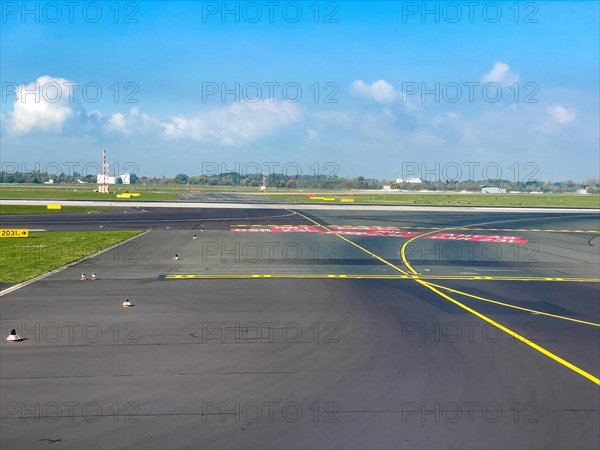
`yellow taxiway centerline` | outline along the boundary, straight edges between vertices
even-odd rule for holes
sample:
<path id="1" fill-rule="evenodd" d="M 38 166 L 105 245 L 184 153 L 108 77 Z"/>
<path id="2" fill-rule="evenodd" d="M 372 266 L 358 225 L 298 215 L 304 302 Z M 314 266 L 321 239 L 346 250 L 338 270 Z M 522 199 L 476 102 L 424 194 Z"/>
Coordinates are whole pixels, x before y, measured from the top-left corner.
<path id="1" fill-rule="evenodd" d="M 405 242 L 400 251 L 403 263 L 409 268 L 413 275 L 420 275 L 416 277 L 407 276 L 446 300 L 449 301 L 508 334 L 524 343 L 530 347 L 562 365 L 568 368 L 598 385 L 600 385 L 600 379 L 558 356 L 490 318 L 467 306 L 457 300 L 442 292 L 438 288 L 424 280 L 424 277 L 414 270 L 407 259 L 405 253 L 406 246 L 414 240 L 440 231 L 435 229 L 434 231 L 417 236 Z M 404 275 L 409 275 L 408 273 L 381 257 L 367 250 L 350 240 L 333 232 L 333 234 L 387 265 Z M 327 227 L 304 215 L 295 211 L 287 210 L 290 212 L 294 212 L 317 226 L 331 232 Z M 455 230 L 455 227 L 442 228 L 442 230 Z M 493 279 L 493 277 L 480 277 L 479 279 Z M 544 277 L 543 281 L 552 281 L 548 277 Z M 326 274 L 327 278 L 334 278 L 330 274 Z M 522 221 L 528 219 L 516 219 L 513 221 Z M 472 226 L 480 226 L 486 224 L 473 224 Z M 565 278 L 555 280 L 565 281 Z"/>
<path id="2" fill-rule="evenodd" d="M 600 379 L 558 356 L 506 327 L 488 317 L 469 307 L 439 290 L 435 287 L 425 281 L 419 280 L 415 280 L 420 284 L 426 287 L 438 295 L 480 318 L 515 338 L 526 344 L 537 351 L 586 378 L 598 385 L 600 385 Z"/>
<path id="3" fill-rule="evenodd" d="M 406 274 L 399 275 L 393 274 L 388 275 L 384 274 L 352 274 L 300 273 L 272 273 L 268 274 L 232 273 L 228 274 L 224 273 L 214 274 L 189 274 L 165 275 L 164 279 L 219 279 L 271 278 L 278 279 L 310 278 L 323 279 L 331 278 L 354 279 L 404 279 L 415 280 L 419 279 L 428 280 L 451 280 L 474 281 L 518 281 L 541 282 L 566 282 L 589 283 L 600 283 L 600 278 L 553 278 L 549 277 L 489 276 L 447 275 L 438 275 Z"/>
<path id="4" fill-rule="evenodd" d="M 600 327 L 600 324 L 581 320 L 559 315 L 552 314 L 541 311 L 517 306 L 478 296 L 461 291 L 449 288 L 445 286 L 439 285 L 433 283 L 427 282 L 428 285 L 433 286 L 437 288 L 442 289 L 461 295 L 473 298 L 478 300 L 495 304 L 506 307 L 520 310 L 532 313 L 538 315 L 542 315 L 546 316 L 593 326 Z"/>
<path id="5" fill-rule="evenodd" d="M 322 228 L 327 231 L 350 244 L 356 247 L 367 254 L 383 263 L 391 267 L 395 270 L 403 274 L 407 274 L 407 272 L 386 260 L 373 253 L 352 241 L 319 223 L 303 214 L 296 211 L 289 210 L 287 211 L 293 212 L 311 222 L 315 225 Z"/>

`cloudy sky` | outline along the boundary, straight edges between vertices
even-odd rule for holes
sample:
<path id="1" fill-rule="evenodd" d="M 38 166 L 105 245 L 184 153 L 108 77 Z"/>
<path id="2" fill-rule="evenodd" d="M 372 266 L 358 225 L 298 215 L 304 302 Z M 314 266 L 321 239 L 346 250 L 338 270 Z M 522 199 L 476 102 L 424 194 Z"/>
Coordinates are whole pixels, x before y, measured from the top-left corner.
<path id="1" fill-rule="evenodd" d="M 2 2 L 0 55 L 2 90 L 0 113 L 2 167 L 6 170 L 54 167 L 93 173 L 105 147 L 115 171 L 133 171 L 143 175 L 203 174 L 230 170 L 299 173 L 322 173 L 390 179 L 411 176 L 433 179 L 479 179 L 498 175 L 509 180 L 581 180 L 599 176 L 599 2 L 355 2 L 176 2 Z"/>

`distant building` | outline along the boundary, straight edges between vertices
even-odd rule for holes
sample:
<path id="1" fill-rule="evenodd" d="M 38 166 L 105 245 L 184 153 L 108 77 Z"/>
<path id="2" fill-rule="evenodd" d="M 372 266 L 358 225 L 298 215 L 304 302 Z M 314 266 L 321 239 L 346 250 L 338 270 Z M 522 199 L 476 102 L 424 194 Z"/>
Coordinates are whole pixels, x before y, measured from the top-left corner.
<path id="1" fill-rule="evenodd" d="M 391 186 L 389 185 L 384 185 L 383 188 L 383 190 L 387 191 L 391 190 Z"/>
<path id="2" fill-rule="evenodd" d="M 108 176 L 108 181 L 106 182 L 110 185 L 113 185 L 117 183 L 118 178 L 120 178 L 123 184 L 130 184 L 130 175 L 128 172 L 127 174 L 123 174 L 118 176 L 119 177 L 112 176 Z M 97 184 L 101 186 L 104 182 L 104 175 L 98 173 L 97 178 Z"/>
<path id="3" fill-rule="evenodd" d="M 405 183 L 420 184 L 422 183 L 422 179 L 421 178 L 413 177 L 412 178 L 400 179 L 396 179 L 396 183 L 398 184 Z"/>
<path id="4" fill-rule="evenodd" d="M 583 195 L 588 194 L 587 188 L 577 189 L 577 194 Z"/>
<path id="5" fill-rule="evenodd" d="M 504 194 L 508 191 L 505 190 L 507 189 L 501 188 L 498 186 L 483 186 L 482 189 L 481 193 L 500 194 Z"/>
<path id="6" fill-rule="evenodd" d="M 44 184 L 54 184 L 54 180 L 52 179 L 47 180 L 49 181 L 44 182 Z"/>

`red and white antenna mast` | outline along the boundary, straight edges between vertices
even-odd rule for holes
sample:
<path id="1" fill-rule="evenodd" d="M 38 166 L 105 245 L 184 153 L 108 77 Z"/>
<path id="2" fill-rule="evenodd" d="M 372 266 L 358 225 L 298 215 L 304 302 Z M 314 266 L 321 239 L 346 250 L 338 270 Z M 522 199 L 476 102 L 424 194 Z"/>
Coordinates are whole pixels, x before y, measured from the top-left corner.
<path id="1" fill-rule="evenodd" d="M 108 193 L 109 167 L 108 159 L 107 158 L 106 151 L 104 148 L 103 153 L 103 182 L 101 190 L 101 192 L 106 193 Z"/>

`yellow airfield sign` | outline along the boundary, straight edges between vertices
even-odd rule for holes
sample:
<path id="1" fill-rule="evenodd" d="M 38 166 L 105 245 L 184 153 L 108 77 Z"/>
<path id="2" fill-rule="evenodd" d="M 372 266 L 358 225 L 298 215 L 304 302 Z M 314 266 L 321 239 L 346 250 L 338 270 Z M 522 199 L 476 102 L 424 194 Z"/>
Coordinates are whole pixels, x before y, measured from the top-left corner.
<path id="1" fill-rule="evenodd" d="M 29 230 L 27 229 L 0 229 L 0 238 L 14 238 L 25 237 L 25 238 L 29 236 Z"/>

